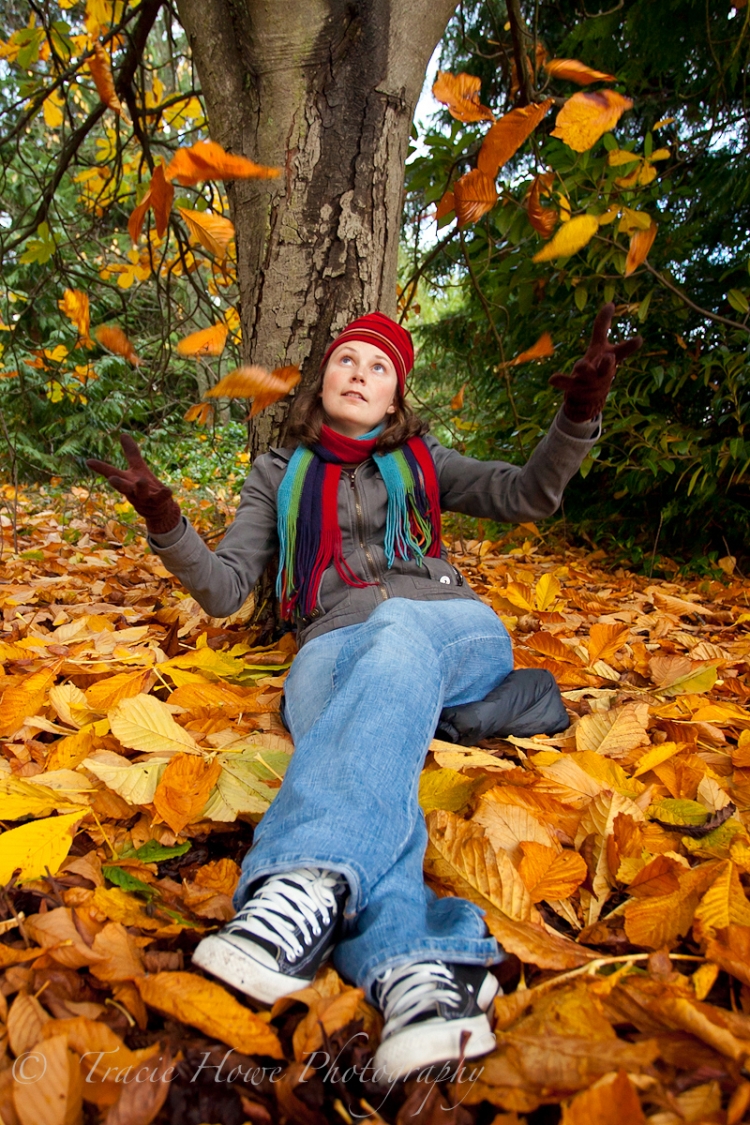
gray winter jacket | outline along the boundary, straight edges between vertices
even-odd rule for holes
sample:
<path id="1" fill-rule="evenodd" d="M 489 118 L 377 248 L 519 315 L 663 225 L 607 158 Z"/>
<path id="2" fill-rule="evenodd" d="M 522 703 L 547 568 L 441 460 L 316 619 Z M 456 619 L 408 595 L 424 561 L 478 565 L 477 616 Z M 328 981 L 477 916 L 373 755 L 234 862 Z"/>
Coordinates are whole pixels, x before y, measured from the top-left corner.
<path id="1" fill-rule="evenodd" d="M 417 561 L 397 559 L 389 570 L 383 549 L 386 521 L 387 492 L 373 458 L 342 474 L 337 501 L 344 556 L 349 568 L 372 584 L 360 589 L 346 585 L 331 565 L 322 576 L 316 610 L 298 623 L 299 644 L 332 629 L 364 621 L 383 599 L 394 597 L 428 600 L 478 597 L 445 556 Z M 216 550 L 211 552 L 187 520 L 165 535 L 148 537 L 150 546 L 210 615 L 221 618 L 238 611 L 277 549 L 276 494 L 294 449 L 277 447 L 257 458 L 243 487 L 236 516 Z M 525 465 L 518 466 L 498 461 L 478 461 L 445 447 L 429 434 L 425 439 L 436 466 L 443 510 L 509 523 L 532 521 L 551 515 L 559 506 L 564 488 L 600 435 L 600 418 L 590 423 L 571 423 L 560 411 Z"/>

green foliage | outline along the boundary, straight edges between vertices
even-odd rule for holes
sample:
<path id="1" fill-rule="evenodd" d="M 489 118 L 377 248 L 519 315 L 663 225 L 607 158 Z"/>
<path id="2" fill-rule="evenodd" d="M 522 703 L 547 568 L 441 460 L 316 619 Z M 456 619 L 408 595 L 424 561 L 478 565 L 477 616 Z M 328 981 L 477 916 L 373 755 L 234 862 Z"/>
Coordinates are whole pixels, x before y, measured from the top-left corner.
<path id="1" fill-rule="evenodd" d="M 523 461 L 549 424 L 559 400 L 546 381 L 555 370 L 568 370 L 584 350 L 597 307 L 613 299 L 617 307 L 614 337 L 642 332 L 644 348 L 619 371 L 605 414 L 603 439 L 565 494 L 566 523 L 599 545 L 627 547 L 632 561 L 651 566 L 655 550 L 689 557 L 715 548 L 735 555 L 750 548 L 749 315 L 750 189 L 742 156 L 748 141 L 742 89 L 750 39 L 749 11 L 711 10 L 689 0 L 657 5 L 629 0 L 605 16 L 583 19 L 573 3 L 538 6 L 537 36 L 548 57 L 573 58 L 617 76 L 615 89 L 634 99 L 634 108 L 590 150 L 579 154 L 551 135 L 556 109 L 499 173 L 499 202 L 480 222 L 457 231 L 451 216 L 438 229 L 425 218 L 446 189 L 473 165 L 487 124 L 465 126 L 441 113 L 409 164 L 405 237 L 416 269 L 401 271 L 405 291 L 418 273 L 420 290 L 450 301 L 450 310 L 418 329 L 422 349 L 415 384 L 420 399 L 436 414 L 436 432 L 472 455 Z M 517 104 L 509 95 L 513 50 L 504 6 L 491 1 L 463 4 L 447 35 L 440 67 L 482 77 L 481 101 L 500 115 Z M 577 215 L 614 213 L 580 253 L 548 263 L 531 260 L 545 242 L 529 223 L 525 205 L 534 175 L 553 172 L 552 192 L 541 204 Z M 659 227 L 646 263 L 625 277 L 631 230 L 626 209 L 647 214 Z M 546 330 L 556 345 L 552 360 L 504 367 Z M 578 89 L 537 70 L 537 96 L 567 98 Z M 451 412 L 449 402 L 465 383 L 464 409 Z M 612 152 L 632 151 L 634 162 L 611 164 Z M 530 28 L 537 9 L 523 4 Z"/>

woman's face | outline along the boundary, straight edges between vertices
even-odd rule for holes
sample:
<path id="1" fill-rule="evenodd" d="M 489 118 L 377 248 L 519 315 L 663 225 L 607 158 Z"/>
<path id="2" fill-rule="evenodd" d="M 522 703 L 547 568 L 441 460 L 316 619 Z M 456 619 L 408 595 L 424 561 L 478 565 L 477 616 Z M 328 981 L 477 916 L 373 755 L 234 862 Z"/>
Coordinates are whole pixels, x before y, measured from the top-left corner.
<path id="1" fill-rule="evenodd" d="M 378 347 L 365 341 L 356 340 L 339 345 L 330 356 L 324 374 L 321 393 L 322 404 L 330 427 L 342 435 L 353 438 L 360 437 L 385 420 L 386 416 L 396 412 L 395 399 L 398 383 L 395 367 L 391 359 Z"/>

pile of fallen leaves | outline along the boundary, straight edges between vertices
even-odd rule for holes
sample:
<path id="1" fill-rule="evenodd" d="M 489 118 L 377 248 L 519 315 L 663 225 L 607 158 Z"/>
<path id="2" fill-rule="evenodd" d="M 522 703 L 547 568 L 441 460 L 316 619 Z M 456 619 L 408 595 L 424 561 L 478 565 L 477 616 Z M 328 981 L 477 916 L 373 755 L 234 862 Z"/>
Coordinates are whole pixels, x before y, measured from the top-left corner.
<path id="1" fill-rule="evenodd" d="M 497 740 L 472 749 L 433 742 L 419 787 L 430 835 L 424 873 L 438 894 L 459 894 L 478 903 L 509 958 L 495 969 L 507 991 L 495 1002 L 497 1051 L 474 1063 L 425 1074 L 390 1089 L 367 1065 L 377 1045 L 382 1018 L 329 967 L 307 989 L 263 1012 L 191 968 L 190 955 L 200 937 L 232 916 L 231 898 L 253 829 L 279 788 L 293 746 L 277 715 L 283 680 L 295 652 L 292 637 L 260 645 L 249 604 L 227 622 L 209 618 L 148 550 L 81 493 L 66 512 L 40 508 L 41 496 L 29 491 L 18 503 L 19 538 L 2 515 L 0 674 L 0 984 L 0 1118 L 5 1125 L 200 1123 L 372 1121 L 520 1124 L 562 1119 L 564 1125 L 709 1122 L 733 1125 L 745 1119 L 750 1089 L 743 1070 L 750 1046 L 750 749 L 748 587 L 727 558 L 724 581 L 660 582 L 599 568 L 597 555 L 488 542 L 464 544 L 454 559 L 511 630 L 518 666 L 552 670 L 571 714 L 571 728 L 555 737 Z"/>

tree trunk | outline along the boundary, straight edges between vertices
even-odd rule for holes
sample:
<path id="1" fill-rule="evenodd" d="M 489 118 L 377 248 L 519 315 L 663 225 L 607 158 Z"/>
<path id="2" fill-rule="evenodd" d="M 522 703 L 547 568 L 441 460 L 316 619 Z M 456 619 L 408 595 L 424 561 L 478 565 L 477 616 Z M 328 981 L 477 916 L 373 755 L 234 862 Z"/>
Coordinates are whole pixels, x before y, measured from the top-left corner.
<path id="1" fill-rule="evenodd" d="M 229 0 L 178 0 L 179 14 L 188 35 L 205 99 L 212 138 L 231 151 L 283 170 L 278 180 L 240 181 L 227 186 L 236 235 L 244 360 L 272 367 L 299 362 L 305 383 L 313 382 L 328 342 L 355 316 L 378 309 L 393 316 L 396 305 L 396 275 L 404 173 L 412 117 L 430 57 L 456 5 L 454 0 Z M 280 438 L 288 404 L 278 404 L 256 417 L 251 433 L 251 452 L 254 457 Z"/>

